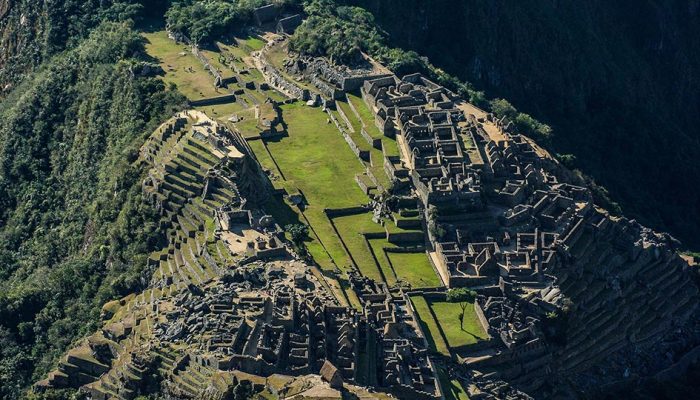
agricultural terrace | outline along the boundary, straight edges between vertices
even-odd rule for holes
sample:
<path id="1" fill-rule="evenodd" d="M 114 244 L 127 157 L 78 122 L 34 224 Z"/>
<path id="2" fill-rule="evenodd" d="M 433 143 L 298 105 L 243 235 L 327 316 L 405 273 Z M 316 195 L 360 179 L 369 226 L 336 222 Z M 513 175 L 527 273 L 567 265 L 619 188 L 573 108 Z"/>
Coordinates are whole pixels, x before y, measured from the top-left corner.
<path id="1" fill-rule="evenodd" d="M 424 251 L 419 251 L 402 253 L 390 251 L 397 249 L 397 245 L 390 242 L 385 237 L 386 233 L 384 227 L 372 221 L 372 213 L 363 213 L 333 218 L 333 223 L 359 271 L 364 275 L 378 281 L 385 281 L 390 287 L 400 281 L 409 284 L 413 287 L 434 287 L 441 286 L 441 282 L 433 268 L 428 257 Z M 390 221 L 384 221 L 388 227 L 394 224 Z M 385 236 L 377 238 L 378 234 Z M 371 234 L 369 239 L 366 234 Z"/>
<path id="2" fill-rule="evenodd" d="M 146 52 L 156 60 L 165 72 L 163 79 L 166 83 L 173 83 L 188 99 L 193 100 L 218 96 L 224 94 L 213 87 L 213 78 L 198 59 L 191 52 L 189 46 L 177 43 L 168 37 L 165 30 L 151 33 L 144 33 Z"/>

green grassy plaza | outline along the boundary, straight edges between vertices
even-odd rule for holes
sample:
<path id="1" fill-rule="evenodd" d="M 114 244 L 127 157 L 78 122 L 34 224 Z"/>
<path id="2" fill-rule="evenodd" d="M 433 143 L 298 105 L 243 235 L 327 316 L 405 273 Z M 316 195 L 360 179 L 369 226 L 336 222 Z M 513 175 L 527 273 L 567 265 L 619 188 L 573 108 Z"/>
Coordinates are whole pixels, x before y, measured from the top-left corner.
<path id="1" fill-rule="evenodd" d="M 462 311 L 459 303 L 451 303 L 443 301 L 436 301 L 428 300 L 421 296 L 410 297 L 418 314 L 426 336 L 432 349 L 446 356 L 449 352 L 445 353 L 445 346 L 451 349 L 474 344 L 481 340 L 485 340 L 488 336 L 481 326 L 471 303 L 466 307 L 463 319 L 463 326 L 460 326 L 459 316 Z"/>

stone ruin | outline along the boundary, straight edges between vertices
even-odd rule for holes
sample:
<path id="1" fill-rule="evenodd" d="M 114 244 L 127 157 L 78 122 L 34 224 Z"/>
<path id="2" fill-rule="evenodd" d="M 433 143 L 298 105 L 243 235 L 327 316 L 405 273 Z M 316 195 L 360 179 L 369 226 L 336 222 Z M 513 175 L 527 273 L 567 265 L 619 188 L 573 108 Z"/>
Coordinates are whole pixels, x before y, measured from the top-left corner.
<path id="1" fill-rule="evenodd" d="M 470 287 L 478 293 L 473 309 L 489 339 L 455 350 L 455 360 L 441 359 L 432 353 L 406 291 L 350 273 L 350 289 L 360 302 L 355 308 L 339 304 L 322 275 L 299 258 L 272 217 L 257 207 L 273 194 L 268 181 L 244 139 L 195 111 L 183 112 L 159 128 L 143 146 L 140 160 L 151 168 L 143 184 L 144 196 L 160 211 L 168 244 L 147 260 L 148 290 L 105 305 L 103 328 L 70 350 L 52 373 L 35 387 L 78 387 L 92 397 L 128 399 L 159 391 L 173 398 L 224 398 L 236 389 L 285 393 L 295 384 L 315 384 L 336 394 L 364 385 L 404 398 L 435 399 L 444 396 L 435 364 L 439 364 L 468 385 L 471 398 L 568 397 L 677 373 L 700 348 L 698 288 L 687 262 L 677 255 L 675 239 L 640 226 L 636 221 L 610 215 L 595 205 L 590 191 L 532 141 L 514 131 L 512 126 L 462 101 L 454 93 L 421 76 L 351 76 L 324 60 L 298 59 L 288 65 L 291 71 L 307 76 L 329 98 L 351 87 L 359 87 L 381 133 L 396 138 L 400 150 L 405 194 L 393 198 L 397 205 L 377 202 L 374 213 L 410 227 L 425 222 L 440 229 L 429 230 L 426 244 L 445 288 Z M 396 160 L 389 160 L 386 173 L 397 178 Z M 278 73 L 279 78 L 290 91 L 301 90 Z M 423 241 L 423 232 L 417 231 L 410 241 Z"/>
<path id="2" fill-rule="evenodd" d="M 417 74 L 399 78 L 393 76 L 367 80 L 362 87 L 363 98 L 375 115 L 375 124 L 386 136 L 395 136 L 410 174 L 413 191 L 424 205 L 425 219 L 442 228 L 442 236 L 429 233 L 440 276 L 447 287 L 469 287 L 478 290 L 475 312 L 492 339 L 459 354 L 480 392 L 488 398 L 527 397 L 524 393 L 569 394 L 594 387 L 619 385 L 633 377 L 644 380 L 665 369 L 683 365 L 679 361 L 684 354 L 700 344 L 700 334 L 694 321 L 698 320 L 698 286 L 693 282 L 688 264 L 678 254 L 676 241 L 667 235 L 654 233 L 636 222 L 610 215 L 595 205 L 591 191 L 530 140 L 514 131 L 512 126 L 462 101 L 452 92 Z M 633 362 L 632 354 L 649 360 L 643 369 Z M 604 356 L 615 353 L 617 370 L 611 367 Z M 683 345 L 674 346 L 665 338 L 673 334 Z M 675 349 L 660 353 L 660 349 Z"/>

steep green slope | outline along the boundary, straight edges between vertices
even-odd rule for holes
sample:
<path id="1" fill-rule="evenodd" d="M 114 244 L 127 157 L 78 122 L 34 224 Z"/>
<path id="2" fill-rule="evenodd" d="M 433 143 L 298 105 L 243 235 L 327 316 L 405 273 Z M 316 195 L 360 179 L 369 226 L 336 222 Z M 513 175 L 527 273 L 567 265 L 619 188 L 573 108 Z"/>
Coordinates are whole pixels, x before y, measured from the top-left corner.
<path id="1" fill-rule="evenodd" d="M 0 0 L 0 97 L 8 94 L 18 83 L 27 71 L 31 71 L 49 57 L 75 45 L 103 20 L 114 19 L 161 17 L 170 0 L 59 0 L 55 1 L 43 0 Z"/>
<path id="2" fill-rule="evenodd" d="M 574 154 L 577 160 L 574 164 L 603 184 L 623 206 L 625 213 L 655 227 L 670 231 L 689 245 L 700 246 L 700 124 L 700 9 L 697 2 L 682 0 L 643 1 L 527 2 L 513 0 L 483 1 L 352 0 L 348 2 L 368 8 L 388 33 L 392 44 L 417 51 L 445 70 L 471 82 L 491 95 L 508 98 L 520 109 L 542 119 L 554 127 L 556 152 Z"/>
<path id="3" fill-rule="evenodd" d="M 159 240 L 155 213 L 142 199 L 140 187 L 143 170 L 134 164 L 145 135 L 181 106 L 184 100 L 177 92 L 168 91 L 159 79 L 142 74 L 142 64 L 137 59 L 143 46 L 140 36 L 126 23 L 104 23 L 76 47 L 54 57 L 13 91 L 0 105 L 0 382 L 0 398 L 12 398 L 51 367 L 56 357 L 77 337 L 93 330 L 101 305 L 107 301 L 130 292 L 141 285 L 146 254 Z"/>

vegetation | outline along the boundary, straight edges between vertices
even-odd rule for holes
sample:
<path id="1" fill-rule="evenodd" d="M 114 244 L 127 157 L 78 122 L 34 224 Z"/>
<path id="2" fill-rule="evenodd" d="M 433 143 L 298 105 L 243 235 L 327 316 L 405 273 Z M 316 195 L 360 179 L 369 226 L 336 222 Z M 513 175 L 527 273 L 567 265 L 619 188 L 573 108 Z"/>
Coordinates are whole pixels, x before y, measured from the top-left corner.
<path id="1" fill-rule="evenodd" d="M 62 0 L 38 2 L 22 0 L 20 1 L 4 1 L 0 23 L 0 78 L 0 96 L 4 96 L 17 87 L 28 73 L 44 61 L 68 48 L 75 48 L 101 21 L 125 21 L 131 19 L 140 21 L 163 13 L 171 0 L 106 0 L 102 1 L 90 0 Z"/>
<path id="2" fill-rule="evenodd" d="M 287 189 L 288 193 L 302 192 L 308 204 L 304 208 L 304 215 L 308 220 L 314 241 L 307 243 L 307 248 L 316 261 L 327 270 L 333 270 L 335 265 L 345 269 L 350 263 L 340 242 L 323 210 L 325 208 L 338 208 L 355 206 L 366 202 L 367 198 L 354 181 L 354 175 L 361 171 L 361 166 L 335 127 L 326 121 L 327 115 L 317 108 L 309 108 L 301 103 L 282 105 L 283 115 L 290 136 L 269 140 L 265 143 L 286 180 L 276 183 Z M 332 160 L 328 157 L 330 148 L 335 149 Z M 342 191 L 336 190 L 340 186 L 344 187 Z"/>
<path id="3" fill-rule="evenodd" d="M 290 49 L 302 53 L 317 56 L 326 56 L 339 63 L 354 64 L 361 61 L 361 52 L 367 53 L 381 62 L 398 75 L 403 75 L 416 72 L 422 72 L 439 83 L 456 91 L 478 105 L 484 104 L 484 94 L 473 89 L 470 84 L 462 82 L 433 65 L 413 51 L 407 51 L 389 46 L 386 34 L 379 29 L 372 14 L 360 7 L 338 5 L 341 1 L 327 0 L 306 0 L 304 4 L 304 10 L 309 16 L 295 32 L 290 43 Z"/>
<path id="4" fill-rule="evenodd" d="M 143 49 L 140 37 L 125 23 L 103 23 L 90 36 L 74 49 L 55 57 L 38 72 L 30 76 L 0 104 L 0 345 L 0 382 L 0 398 L 14 398 L 32 381 L 44 375 L 56 359 L 75 338 L 95 329 L 102 304 L 138 289 L 148 274 L 144 269 L 148 252 L 157 245 L 161 236 L 157 228 L 158 217 L 150 206 L 142 202 L 140 192 L 141 168 L 130 163 L 136 160 L 143 137 L 185 102 L 180 95 L 167 89 L 159 79 L 134 75 L 136 58 Z"/>
<path id="5" fill-rule="evenodd" d="M 438 368 L 437 372 L 444 394 L 446 400 L 470 400 L 464 388 L 458 379 L 451 379 L 446 372 L 442 368 Z"/>
<path id="6" fill-rule="evenodd" d="M 426 338 L 431 349 L 432 350 L 449 357 L 450 353 L 448 346 L 444 339 L 441 331 L 436 321 L 433 317 L 426 299 L 422 296 L 412 296 L 411 301 L 418 315 L 417 316 L 420 322 L 422 331 Z"/>
<path id="7" fill-rule="evenodd" d="M 415 288 L 437 287 L 441 286 L 442 282 L 435 272 L 429 259 L 425 252 L 398 252 L 386 251 L 386 256 L 389 259 L 398 279 L 409 284 Z"/>
<path id="8" fill-rule="evenodd" d="M 149 55 L 156 60 L 165 73 L 163 79 L 166 83 L 175 85 L 177 89 L 191 100 L 195 100 L 222 95 L 214 86 L 214 77 L 206 70 L 202 64 L 190 51 L 188 46 L 177 43 L 169 38 L 164 30 L 142 34 L 146 41 L 145 48 Z"/>
<path id="9" fill-rule="evenodd" d="M 303 242 L 308 239 L 308 226 L 301 224 L 289 224 L 285 226 L 285 231 L 289 233 L 291 237 L 292 242 L 299 246 L 303 245 Z"/>
<path id="10" fill-rule="evenodd" d="M 450 348 L 457 348 L 475 343 L 480 340 L 486 339 L 487 335 L 474 311 L 474 307 L 467 307 L 463 309 L 459 303 L 443 302 L 436 302 L 434 301 L 429 303 L 435 317 L 445 337 Z"/>
<path id="11" fill-rule="evenodd" d="M 476 296 L 476 292 L 467 288 L 453 288 L 448 291 L 446 298 L 448 302 L 455 303 L 459 303 L 460 307 L 462 311 L 459 316 L 460 322 L 460 328 L 463 328 L 464 317 L 466 308 L 469 303 L 473 303 Z"/>
<path id="12" fill-rule="evenodd" d="M 487 335 L 476 315 L 473 307 L 466 307 L 462 309 L 460 304 L 447 301 L 436 301 L 427 299 L 421 296 L 413 296 L 411 299 L 420 319 L 421 325 L 431 347 L 441 354 L 450 355 L 449 350 L 473 344 L 480 340 L 486 339 Z"/>
<path id="13" fill-rule="evenodd" d="M 494 99 L 489 102 L 492 112 L 499 118 L 505 118 L 505 122 L 510 122 L 514 124 L 517 131 L 539 140 L 541 144 L 548 144 L 551 133 L 551 127 L 536 120 L 529 115 L 518 111 L 511 103 L 504 99 Z"/>
<path id="14" fill-rule="evenodd" d="M 264 0 L 240 0 L 236 1 L 216 0 L 185 0 L 175 2 L 166 13 L 166 17 L 168 29 L 175 33 L 185 36 L 197 44 L 207 45 L 235 30 L 239 30 L 251 21 L 253 16 L 252 12 L 256 8 L 271 2 Z M 276 2 L 281 6 L 293 6 L 296 1 L 290 0 L 281 0 Z"/>

